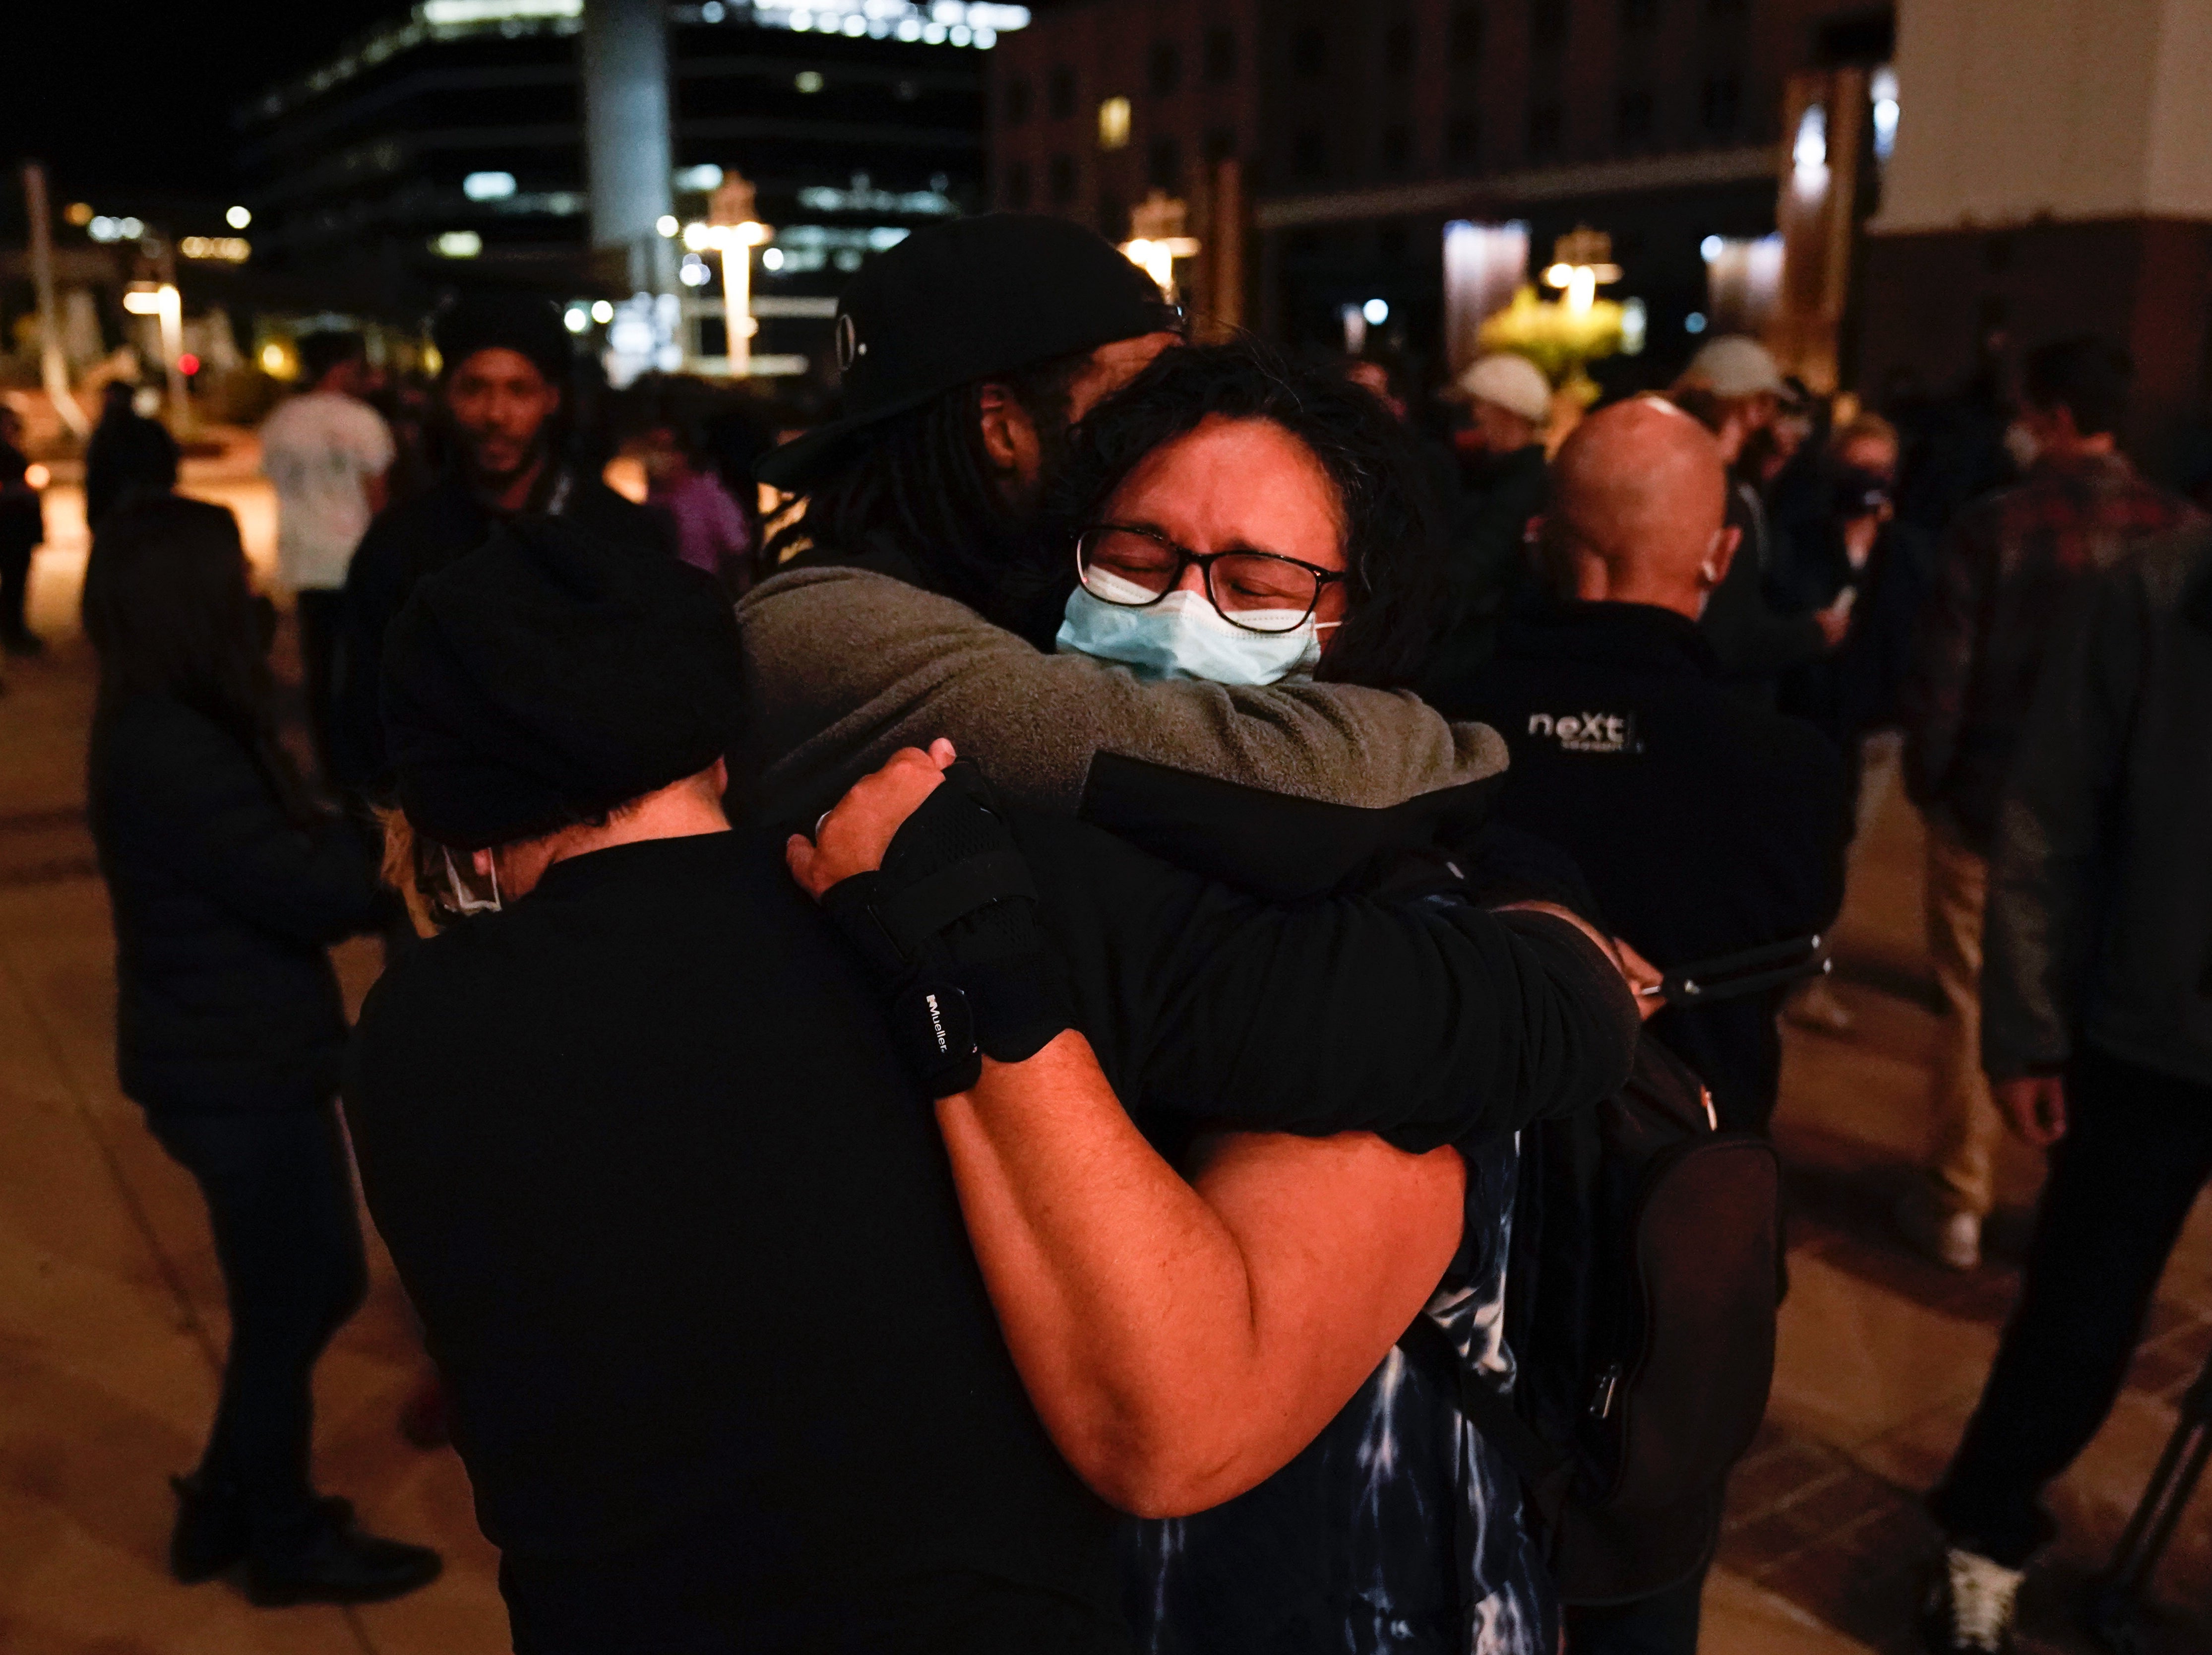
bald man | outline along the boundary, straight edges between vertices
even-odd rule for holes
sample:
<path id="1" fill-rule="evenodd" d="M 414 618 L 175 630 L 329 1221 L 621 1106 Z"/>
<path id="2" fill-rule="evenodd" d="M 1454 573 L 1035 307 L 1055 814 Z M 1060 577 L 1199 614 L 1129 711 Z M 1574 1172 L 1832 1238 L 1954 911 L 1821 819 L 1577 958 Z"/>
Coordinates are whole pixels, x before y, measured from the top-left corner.
<path id="1" fill-rule="evenodd" d="M 1662 970 L 1827 929 L 1841 904 L 1846 828 L 1844 778 L 1838 753 L 1813 727 L 1749 703 L 1729 691 L 1698 619 L 1736 553 L 1739 532 L 1725 526 L 1727 480 L 1720 448 L 1705 427 L 1665 401 L 1641 399 L 1613 405 L 1585 419 L 1556 456 L 1540 528 L 1540 559 L 1552 600 L 1507 622 L 1496 656 L 1447 711 L 1492 724 L 1512 752 L 1501 818 L 1567 850 L 1581 867 L 1611 928 Z M 1707 1080 L 1723 1126 L 1763 1131 L 1775 1106 L 1780 1056 L 1778 991 L 1692 1010 L 1661 1012 L 1650 1027 Z M 1569 1611 L 1569 1646 L 1575 1655 L 1695 1655 L 1701 1576 L 1636 1604 Z"/>
<path id="2" fill-rule="evenodd" d="M 1556 456 L 1540 532 L 1540 559 L 1554 600 L 1507 625 L 1496 658 L 1448 711 L 1492 724 L 1511 746 L 1511 770 L 1501 810 L 1505 819 L 1552 841 L 1576 856 L 1614 930 L 1661 969 L 1825 930 L 1840 907 L 1846 822 L 1844 775 L 1836 751 L 1809 726 L 1749 705 L 1723 691 L 1716 659 L 1696 623 L 1737 550 L 1738 532 L 1725 526 L 1727 479 L 1719 447 L 1701 424 L 1665 402 L 1647 399 L 1613 405 L 1587 418 Z M 1780 1056 L 1771 997 L 1757 997 L 1688 1012 L 1662 1012 L 1653 1028 L 1706 1078 L 1724 1125 L 1763 1129 L 1774 1107 Z"/>

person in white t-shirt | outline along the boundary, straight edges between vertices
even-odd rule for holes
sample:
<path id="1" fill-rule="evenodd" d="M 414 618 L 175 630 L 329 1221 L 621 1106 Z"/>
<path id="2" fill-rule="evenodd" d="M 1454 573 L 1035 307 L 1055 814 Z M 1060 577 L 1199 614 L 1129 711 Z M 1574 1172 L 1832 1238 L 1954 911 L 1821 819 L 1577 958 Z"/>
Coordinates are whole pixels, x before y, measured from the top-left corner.
<path id="1" fill-rule="evenodd" d="M 362 399 L 370 375 L 360 334 L 327 330 L 305 336 L 298 343 L 305 391 L 282 404 L 261 428 L 262 467 L 278 496 L 278 581 L 296 595 L 305 690 L 318 758 L 326 771 L 334 642 L 340 603 L 351 558 L 372 518 L 385 504 L 385 478 L 395 454 L 393 438 L 381 417 Z"/>

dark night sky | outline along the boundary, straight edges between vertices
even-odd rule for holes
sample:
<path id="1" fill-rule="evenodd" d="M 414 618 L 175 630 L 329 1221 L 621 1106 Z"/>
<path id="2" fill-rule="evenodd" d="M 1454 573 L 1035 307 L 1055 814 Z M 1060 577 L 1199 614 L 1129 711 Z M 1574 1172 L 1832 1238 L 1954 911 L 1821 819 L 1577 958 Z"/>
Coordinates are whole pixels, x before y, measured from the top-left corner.
<path id="1" fill-rule="evenodd" d="M 82 198 L 118 213 L 133 210 L 136 192 L 220 198 L 232 194 L 231 110 L 270 82 L 311 66 L 339 44 L 378 20 L 406 13 L 404 0 L 8 0 L 0 25 L 0 159 L 9 174 L 0 195 L 0 222 L 21 221 L 16 164 L 32 155 L 46 161 L 58 203 Z"/>

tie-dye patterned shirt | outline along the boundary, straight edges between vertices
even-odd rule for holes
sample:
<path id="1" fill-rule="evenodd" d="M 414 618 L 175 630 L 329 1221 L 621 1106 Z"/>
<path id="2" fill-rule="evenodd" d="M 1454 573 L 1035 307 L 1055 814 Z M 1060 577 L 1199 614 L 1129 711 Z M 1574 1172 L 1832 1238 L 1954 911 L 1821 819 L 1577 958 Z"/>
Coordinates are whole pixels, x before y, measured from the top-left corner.
<path id="1" fill-rule="evenodd" d="M 1523 1520 L 1519 1482 L 1502 1455 L 1467 1423 L 1455 1403 L 1459 1377 L 1395 1347 L 1316 1440 L 1272 1479 L 1225 1505 L 1194 1517 L 1124 1525 L 1124 1578 L 1132 1628 L 1146 1655 L 1551 1655 L 1557 1646 L 1557 1608 L 1543 1564 Z M 1514 1363 L 1504 1339 L 1505 1276 L 1519 1151 L 1505 1139 L 1468 1153 L 1462 1244 L 1426 1310 L 1468 1363 L 1500 1386 L 1510 1386 Z"/>

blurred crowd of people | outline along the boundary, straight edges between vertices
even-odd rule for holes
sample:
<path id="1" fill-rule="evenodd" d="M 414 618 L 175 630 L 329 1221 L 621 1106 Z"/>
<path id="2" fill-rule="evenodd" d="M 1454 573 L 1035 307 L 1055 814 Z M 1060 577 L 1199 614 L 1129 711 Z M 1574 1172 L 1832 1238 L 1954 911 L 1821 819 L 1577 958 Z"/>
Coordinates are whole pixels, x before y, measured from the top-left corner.
<path id="1" fill-rule="evenodd" d="M 784 442 L 760 410 L 675 380 L 592 391 L 556 307 L 519 294 L 466 298 L 435 318 L 435 385 L 380 384 L 356 335 L 302 340 L 302 383 L 262 429 L 315 764 L 280 740 L 271 628 L 227 511 L 176 496 L 176 445 L 117 392 L 88 455 L 87 629 L 101 661 L 90 812 L 117 926 L 122 1085 L 204 1193 L 234 1315 L 222 1401 L 199 1467 L 177 1480 L 176 1577 L 240 1576 L 257 1603 L 388 1597 L 435 1577 L 434 1553 L 368 1533 L 311 1477 L 311 1370 L 364 1291 L 347 1145 L 436 1363 L 417 1433 L 451 1420 L 521 1652 L 746 1650 L 1692 1652 L 1727 1472 L 1764 1406 L 1781 1247 L 1767 1129 L 1780 1089 L 1780 1018 L 1850 1026 L 1824 974 L 1851 839 L 1899 780 L 1928 824 L 1927 925 L 1943 1007 L 1929 1165 L 1897 1211 L 1901 1238 L 1946 1266 L 1974 1268 L 2003 1123 L 2053 1153 L 2023 1293 L 1972 1426 L 1941 1488 L 1927 1637 L 1939 1652 L 2004 1648 L 2021 1569 L 2051 1532 L 2037 1501 L 2109 1410 L 2165 1256 L 2212 1163 L 2212 794 L 2200 721 L 2212 691 L 2212 529 L 2120 453 L 2127 360 L 2089 338 L 2028 351 L 2016 392 L 1887 407 L 1810 394 L 1750 338 L 1713 339 L 1670 390 L 1582 410 L 1522 356 L 1486 356 L 1433 403 L 1392 364 L 1294 362 L 1248 339 L 1206 343 L 1113 247 L 1065 222 L 999 214 L 919 231 L 857 276 L 840 303 L 842 412 Z M 0 642 L 33 648 L 21 622 L 20 454 L 0 442 Z M 326 946 L 380 934 L 385 975 L 349 1031 Z M 1717 1148 L 1672 1228 L 1633 1197 Z"/>

